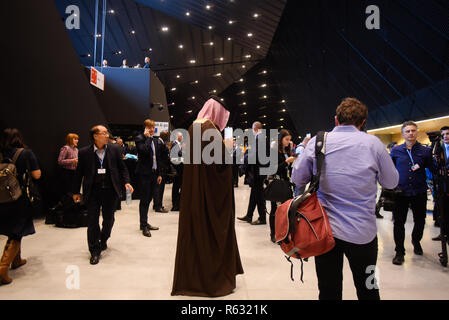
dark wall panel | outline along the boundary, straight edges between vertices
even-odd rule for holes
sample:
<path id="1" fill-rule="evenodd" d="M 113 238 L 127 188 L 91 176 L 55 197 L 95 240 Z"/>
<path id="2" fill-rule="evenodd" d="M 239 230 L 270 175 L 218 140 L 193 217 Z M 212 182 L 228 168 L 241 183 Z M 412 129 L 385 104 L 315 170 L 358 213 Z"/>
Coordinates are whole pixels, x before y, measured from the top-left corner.
<path id="1" fill-rule="evenodd" d="M 9 14 L 8 28 L 2 28 L 4 41 L 9 45 L 5 46 L 7 63 L 3 64 L 2 80 L 4 92 L 1 107 L 3 115 L 0 119 L 0 128 L 15 127 L 21 130 L 27 143 L 37 155 L 43 172 L 42 184 L 50 187 L 48 192 L 57 188 L 54 178 L 57 172 L 57 158 L 60 147 L 64 145 L 66 133 L 73 132 L 80 134 L 80 145 L 86 145 L 88 141 L 88 129 L 95 124 L 107 122 L 98 105 L 89 83 L 86 79 L 83 69 L 55 6 L 52 1 L 5 1 L 3 11 Z"/>

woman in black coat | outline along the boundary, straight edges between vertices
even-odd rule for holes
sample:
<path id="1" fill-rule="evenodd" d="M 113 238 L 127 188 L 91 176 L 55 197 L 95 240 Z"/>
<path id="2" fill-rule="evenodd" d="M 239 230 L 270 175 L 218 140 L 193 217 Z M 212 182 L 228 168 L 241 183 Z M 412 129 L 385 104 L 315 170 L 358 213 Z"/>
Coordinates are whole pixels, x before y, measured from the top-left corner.
<path id="1" fill-rule="evenodd" d="M 290 182 L 290 178 L 291 166 L 292 162 L 297 158 L 291 155 L 291 139 L 292 137 L 288 130 L 283 129 L 280 132 L 277 145 L 278 149 L 278 166 L 276 174 L 283 180 Z M 271 207 L 269 219 L 270 229 L 270 237 L 272 242 L 275 242 L 275 213 L 278 205 L 275 201 L 271 201 Z"/>
<path id="2" fill-rule="evenodd" d="M 8 270 L 10 266 L 14 269 L 19 267 L 25 264 L 27 260 L 21 259 L 21 238 L 35 233 L 32 214 L 26 194 L 23 192 L 20 198 L 15 201 L 6 203 L 0 203 L 0 234 L 5 235 L 8 237 L 0 263 L 0 284 L 9 284 L 12 280 L 8 275 Z M 19 184 L 23 187 L 25 184 L 24 177 L 28 173 L 32 179 L 39 179 L 41 174 L 36 157 L 32 151 L 24 144 L 21 133 L 16 129 L 5 129 L 0 135 L 0 150 L 2 161 L 3 162 L 13 159 L 15 154 L 19 151 L 17 159 L 15 163 L 17 169 Z"/>

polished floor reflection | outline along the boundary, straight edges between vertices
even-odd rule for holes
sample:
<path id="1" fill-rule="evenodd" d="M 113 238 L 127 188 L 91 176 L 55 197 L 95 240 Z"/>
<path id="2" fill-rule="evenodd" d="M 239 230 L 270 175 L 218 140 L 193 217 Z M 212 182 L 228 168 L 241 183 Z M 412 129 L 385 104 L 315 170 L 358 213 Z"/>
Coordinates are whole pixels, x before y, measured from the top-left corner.
<path id="1" fill-rule="evenodd" d="M 43 220 L 35 220 L 36 234 L 23 239 L 23 257 L 27 258 L 28 263 L 20 269 L 10 271 L 9 275 L 15 280 L 9 285 L 0 286 L 0 300 L 15 299 L 200 299 L 193 297 L 170 297 L 176 247 L 178 212 L 156 213 L 150 210 L 149 223 L 161 228 L 157 231 L 152 231 L 152 238 L 145 238 L 139 230 L 138 217 L 138 201 L 134 200 L 130 207 L 122 202 L 122 210 L 116 212 L 116 220 L 107 251 L 103 252 L 99 265 L 89 265 L 86 228 L 62 229 L 45 224 Z M 304 283 L 300 282 L 300 263 L 295 263 L 293 282 L 290 278 L 290 267 L 279 247 L 269 240 L 269 225 L 255 226 L 236 220 L 236 229 L 241 258 L 245 273 L 237 277 L 237 287 L 232 294 L 217 299 L 250 300 L 282 300 L 286 299 L 313 300 L 318 298 L 317 282 L 313 259 L 304 264 Z M 380 212 L 386 217 L 378 221 L 379 249 L 378 268 L 381 299 L 449 299 L 449 269 L 441 266 L 437 255 L 442 244 L 430 240 L 440 232 L 433 225 L 432 216 L 428 214 L 422 244 L 424 256 L 414 256 L 410 236 L 413 223 L 411 213 L 407 220 L 405 245 L 407 252 L 404 265 L 396 266 L 391 263 L 394 254 L 393 229 L 390 212 Z M 237 216 L 245 215 L 249 197 L 249 188 L 240 182 L 240 187 L 235 190 Z M 343 299 L 356 299 L 351 273 L 345 260 Z M 164 206 L 170 210 L 171 185 L 166 186 Z M 0 236 L 1 246 L 6 241 L 6 237 Z"/>

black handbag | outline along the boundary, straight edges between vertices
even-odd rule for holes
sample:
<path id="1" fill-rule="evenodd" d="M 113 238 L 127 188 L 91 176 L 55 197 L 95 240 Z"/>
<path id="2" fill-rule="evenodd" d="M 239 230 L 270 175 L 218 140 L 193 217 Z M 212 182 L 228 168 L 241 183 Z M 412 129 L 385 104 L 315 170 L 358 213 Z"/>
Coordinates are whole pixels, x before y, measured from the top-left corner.
<path id="1" fill-rule="evenodd" d="M 381 205 L 380 206 L 384 208 L 385 211 L 394 211 L 394 210 L 396 206 L 396 202 L 398 199 L 402 194 L 402 190 L 398 189 L 388 189 L 382 188 L 382 190 L 379 201 Z"/>
<path id="2" fill-rule="evenodd" d="M 284 202 L 289 199 L 293 198 L 293 194 L 290 182 L 279 178 L 278 176 L 274 176 L 273 180 L 270 181 L 264 191 L 265 200 L 277 202 Z"/>

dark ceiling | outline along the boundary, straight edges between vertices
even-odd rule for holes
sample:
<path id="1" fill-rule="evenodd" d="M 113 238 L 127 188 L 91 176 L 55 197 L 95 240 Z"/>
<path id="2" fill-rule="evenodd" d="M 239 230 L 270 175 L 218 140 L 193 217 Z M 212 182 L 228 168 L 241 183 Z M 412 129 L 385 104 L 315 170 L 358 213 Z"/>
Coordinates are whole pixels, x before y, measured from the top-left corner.
<path id="1" fill-rule="evenodd" d="M 210 94 L 218 94 L 232 110 L 229 126 L 242 128 L 249 127 L 253 121 L 259 120 L 268 128 L 289 128 L 296 136 L 332 128 L 335 109 L 341 99 L 347 96 L 357 97 L 367 105 L 370 111 L 369 128 L 391 125 L 409 119 L 418 120 L 449 113 L 449 0 L 379 0 L 375 1 L 337 0 L 291 1 L 245 0 L 202 1 L 198 0 L 108 0 L 105 39 L 105 56 L 111 66 L 119 66 L 125 57 L 130 65 L 142 64 L 145 56 L 151 57 L 151 66 L 166 87 L 169 109 L 174 127 L 188 127 Z M 94 23 L 94 0 L 54 0 L 63 19 L 68 16 L 65 12 L 67 5 L 79 5 L 81 20 L 81 30 L 67 30 L 83 65 L 93 65 Z M 369 15 L 364 12 L 369 5 L 377 5 L 380 10 L 380 30 L 367 30 L 365 21 Z"/>

